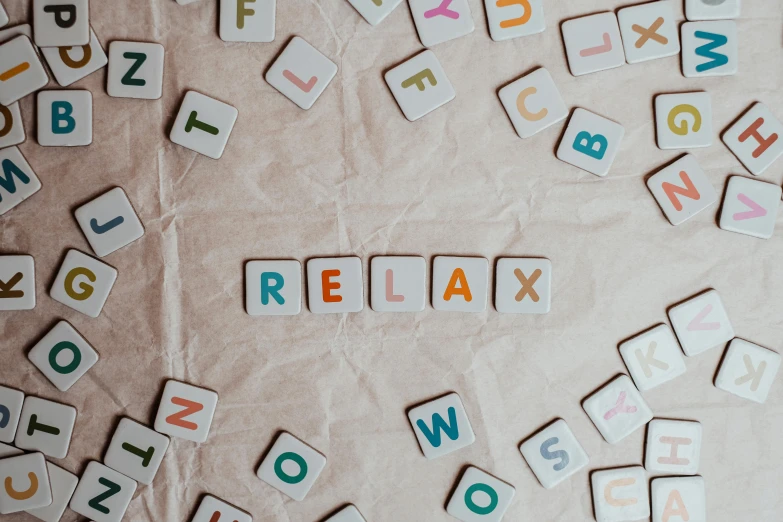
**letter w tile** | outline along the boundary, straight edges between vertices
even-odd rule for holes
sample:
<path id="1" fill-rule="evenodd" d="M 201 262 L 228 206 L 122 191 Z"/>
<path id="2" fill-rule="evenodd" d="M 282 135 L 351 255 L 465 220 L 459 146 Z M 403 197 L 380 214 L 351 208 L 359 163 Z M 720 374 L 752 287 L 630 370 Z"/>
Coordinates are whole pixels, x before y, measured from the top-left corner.
<path id="1" fill-rule="evenodd" d="M 442 442 L 441 431 L 448 436 L 450 440 L 454 441 L 459 438 L 459 428 L 456 417 L 456 411 L 454 407 L 449 407 L 447 411 L 449 420 L 447 424 L 439 413 L 432 414 L 432 431 L 422 419 L 417 420 L 416 424 L 432 446 L 436 448 L 440 447 Z"/>

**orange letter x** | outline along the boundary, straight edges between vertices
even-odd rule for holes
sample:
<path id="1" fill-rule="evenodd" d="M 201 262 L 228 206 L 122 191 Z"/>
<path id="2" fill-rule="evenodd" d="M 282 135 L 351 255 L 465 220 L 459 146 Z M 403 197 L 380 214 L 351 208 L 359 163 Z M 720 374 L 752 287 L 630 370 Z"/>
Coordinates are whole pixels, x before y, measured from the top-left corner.
<path id="1" fill-rule="evenodd" d="M 648 40 L 652 39 L 664 45 L 668 43 L 668 38 L 664 37 L 656 32 L 664 24 L 664 18 L 660 17 L 655 20 L 655 21 L 648 29 L 636 24 L 632 25 L 633 30 L 641 35 L 635 44 L 636 49 L 644 46 Z"/>
<path id="2" fill-rule="evenodd" d="M 539 302 L 539 296 L 533 287 L 537 280 L 542 275 L 542 271 L 540 269 L 536 269 L 532 274 L 530 278 L 526 278 L 523 272 L 518 268 L 513 271 L 522 286 L 522 287 L 516 295 L 515 300 L 520 303 L 528 293 L 529 294 L 533 302 Z"/>

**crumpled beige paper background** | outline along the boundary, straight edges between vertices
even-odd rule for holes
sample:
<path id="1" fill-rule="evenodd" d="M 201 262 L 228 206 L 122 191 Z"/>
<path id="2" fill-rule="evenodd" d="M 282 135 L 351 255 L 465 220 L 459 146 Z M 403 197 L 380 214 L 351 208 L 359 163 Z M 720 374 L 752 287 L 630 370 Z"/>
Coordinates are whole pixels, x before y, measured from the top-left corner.
<path id="1" fill-rule="evenodd" d="M 545 33 L 496 44 L 489 38 L 482 1 L 470 0 L 476 32 L 433 48 L 458 93 L 454 101 L 415 123 L 406 122 L 382 78 L 384 71 L 422 50 L 406 2 L 374 29 L 344 0 L 279 0 L 276 41 L 268 44 L 222 43 L 217 34 L 217 1 L 203 0 L 184 8 L 171 0 L 92 0 L 91 22 L 105 48 L 113 40 L 157 41 L 166 47 L 163 98 L 157 101 L 108 98 L 105 69 L 73 85 L 94 94 L 94 143 L 85 149 L 41 148 L 35 141 L 33 95 L 20 102 L 29 138 L 21 149 L 43 182 L 42 191 L 0 219 L 0 251 L 35 256 L 39 302 L 34 311 L 0 314 L 1 383 L 79 408 L 70 453 L 56 463 L 80 475 L 90 459 L 101 459 L 121 415 L 152 424 L 164 380 L 176 377 L 218 391 L 220 398 L 208 441 L 201 445 L 174 439 L 152 487 L 139 487 L 125 520 L 188 521 L 206 492 L 247 509 L 256 521 L 317 521 L 348 501 L 356 504 L 369 522 L 430 522 L 451 520 L 443 507 L 464 465 L 474 464 L 515 485 L 517 493 L 505 521 L 575 522 L 593 519 L 588 469 L 549 492 L 540 486 L 517 450 L 519 442 L 558 416 L 566 419 L 591 457 L 590 469 L 642 463 L 644 429 L 613 447 L 604 442 L 579 405 L 584 397 L 624 369 L 617 343 L 666 319 L 667 307 L 711 286 L 721 292 L 737 335 L 777 351 L 783 350 L 783 217 L 768 242 L 718 229 L 716 205 L 678 228 L 669 225 L 645 185 L 645 176 L 682 154 L 656 148 L 652 104 L 657 93 L 708 90 L 712 95 L 716 137 L 712 147 L 693 151 L 719 193 L 730 174 L 749 175 L 719 140 L 719 133 L 756 100 L 783 118 L 783 7 L 778 0 L 745 0 L 740 21 L 740 75 L 721 78 L 685 79 L 677 56 L 576 78 L 568 72 L 559 26 L 564 19 L 622 7 L 614 0 L 547 1 Z M 500 315 L 492 307 L 480 314 L 443 313 L 384 314 L 366 310 L 356 314 L 253 319 L 244 312 L 243 264 L 250 259 L 359 255 L 367 268 L 370 256 L 381 254 L 464 255 L 549 257 L 554 267 L 552 312 L 544 316 Z M 776 382 L 766 405 L 757 405 L 715 389 L 712 383 L 723 349 L 687 359 L 687 374 L 644 395 L 657 417 L 696 419 L 704 425 L 701 473 L 707 482 L 708 520 L 770 522 L 783 519 L 783 444 L 783 384 Z M 624 124 L 627 134 L 608 178 L 602 179 L 558 161 L 553 154 L 564 126 L 560 124 L 528 140 L 518 139 L 497 97 L 497 89 L 540 65 L 549 69 L 569 107 L 583 107 Z M 118 280 L 100 317 L 92 320 L 53 301 L 47 293 L 67 248 L 91 252 L 73 217 L 73 209 L 115 185 L 125 188 L 147 230 L 144 238 L 104 259 L 119 270 Z M 263 81 L 263 73 L 292 36 L 299 34 L 339 65 L 338 75 L 310 111 L 302 111 Z M 184 93 L 190 88 L 234 105 L 240 113 L 223 158 L 217 162 L 170 143 L 168 133 Z M 478 439 L 472 446 L 432 462 L 422 456 L 405 414 L 409 406 L 451 390 L 461 394 Z M 260 458 L 279 430 L 288 430 L 328 456 L 326 468 L 303 503 L 291 501 L 254 477 Z M 102 359 L 68 392 L 60 393 L 26 360 L 26 352 L 60 318 L 70 321 L 97 349 Z M 13 24 L 30 20 L 30 2 L 4 0 Z M 781 184 L 783 161 L 778 161 L 761 179 Z M 4 519 L 15 522 L 31 519 L 19 513 Z M 79 519 L 69 510 L 63 520 Z"/>

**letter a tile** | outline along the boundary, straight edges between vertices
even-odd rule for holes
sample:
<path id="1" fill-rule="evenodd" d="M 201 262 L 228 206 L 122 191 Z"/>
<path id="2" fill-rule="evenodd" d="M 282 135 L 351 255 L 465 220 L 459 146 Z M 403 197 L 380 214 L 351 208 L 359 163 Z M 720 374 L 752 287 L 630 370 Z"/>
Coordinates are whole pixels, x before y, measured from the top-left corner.
<path id="1" fill-rule="evenodd" d="M 706 509 L 705 483 L 703 478 L 699 476 L 693 477 L 676 477 L 656 478 L 651 481 L 652 509 L 652 515 L 651 522 L 676 522 L 680 521 L 695 522 L 707 522 Z"/>
<path id="2" fill-rule="evenodd" d="M 296 501 L 303 501 L 325 466 L 327 461 L 325 456 L 289 433 L 284 432 L 279 435 L 257 470 L 257 477 Z"/>
<path id="3" fill-rule="evenodd" d="M 17 310 L 32 310 L 36 304 L 35 268 L 33 257 L 28 255 L 1 255 L 0 260 L 0 311 Z"/>
<path id="4" fill-rule="evenodd" d="M 461 478 L 450 499 L 447 506 L 447 513 L 453 517 L 463 522 L 500 522 L 511 503 L 515 494 L 515 487 L 473 466 L 469 466 Z"/>
<path id="5" fill-rule="evenodd" d="M 188 91 L 184 98 L 170 135 L 171 141 L 184 147 L 214 159 L 221 159 L 238 115 L 237 109 L 232 106 L 194 91 Z"/>
<path id="6" fill-rule="evenodd" d="M 426 458 L 431 460 L 450 453 L 470 445 L 475 441 L 475 436 L 460 397 L 455 392 L 444 396 L 411 409 L 408 413 L 408 417 L 415 433 L 422 451 Z"/>
<path id="7" fill-rule="evenodd" d="M 581 108 L 576 108 L 572 115 L 557 151 L 557 157 L 561 160 L 593 174 L 603 177 L 607 175 L 618 152 L 624 135 L 624 126 Z"/>
<path id="8" fill-rule="evenodd" d="M 432 274 L 432 305 L 434 309 L 442 311 L 467 312 L 484 312 L 487 306 L 488 290 L 488 262 L 487 258 L 438 256 L 434 258 Z"/>
<path id="9" fill-rule="evenodd" d="M 206 442 L 218 401 L 218 394 L 213 391 L 170 379 L 165 385 L 155 421 L 154 428 L 157 432 L 199 443 Z"/>
<path id="10" fill-rule="evenodd" d="M 661 324 L 634 337 L 620 344 L 620 353 L 638 389 L 643 392 L 650 390 L 685 373 L 686 368 L 681 349 L 669 325 Z"/>
<path id="11" fill-rule="evenodd" d="M 671 224 L 676 226 L 681 224 L 715 203 L 718 197 L 714 188 L 706 176 L 693 155 L 687 154 L 668 166 L 662 169 L 648 179 L 646 184 Z"/>
<path id="12" fill-rule="evenodd" d="M 606 441 L 611 444 L 617 443 L 650 421 L 654 415 L 628 376 L 622 374 L 584 400 L 583 408 Z"/>
<path id="13" fill-rule="evenodd" d="M 121 522 L 137 487 L 137 482 L 98 462 L 91 461 L 84 472 L 70 502 L 70 509 L 94 522 Z"/>
<path id="14" fill-rule="evenodd" d="M 206 495 L 202 500 L 196 513 L 190 522 L 252 522 L 252 517 L 247 513 L 211 495 Z"/>
<path id="15" fill-rule="evenodd" d="M 404 115 L 410 121 L 415 121 L 454 99 L 456 95 L 455 91 L 433 51 L 426 50 L 386 72 L 384 76 L 385 80 Z"/>
<path id="16" fill-rule="evenodd" d="M 777 160 L 783 155 L 783 124 L 763 103 L 756 103 L 744 113 L 742 117 L 725 132 L 722 137 L 725 144 L 752 174 L 759 175 L 763 173 Z"/>
<path id="17" fill-rule="evenodd" d="M 325 90 L 336 74 L 338 69 L 337 65 L 301 37 L 295 36 L 266 73 L 265 78 L 269 84 L 301 108 L 306 110 L 311 108 Z"/>
<path id="18" fill-rule="evenodd" d="M 716 387 L 740 397 L 759 403 L 765 402 L 776 377 L 781 361 L 780 354 L 736 337 L 730 344 L 715 381 Z"/>
<path id="19" fill-rule="evenodd" d="M 770 239 L 774 231 L 781 199 L 781 187 L 774 184 L 739 176 L 730 177 L 723 202 L 719 224 L 721 229 L 739 233 L 762 239 Z"/>

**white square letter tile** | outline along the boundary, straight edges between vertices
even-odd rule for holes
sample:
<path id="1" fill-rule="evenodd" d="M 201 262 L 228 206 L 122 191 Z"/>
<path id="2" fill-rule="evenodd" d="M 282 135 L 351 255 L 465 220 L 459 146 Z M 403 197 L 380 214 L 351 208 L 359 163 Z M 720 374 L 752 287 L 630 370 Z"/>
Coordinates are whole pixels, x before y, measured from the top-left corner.
<path id="1" fill-rule="evenodd" d="M 307 263 L 308 300 L 310 312 L 318 314 L 333 313 L 359 312 L 363 309 L 364 301 L 362 266 L 362 260 L 357 257 L 340 257 L 336 258 L 318 258 L 310 259 Z"/>
<path id="2" fill-rule="evenodd" d="M 40 451 L 51 458 L 65 458 L 68 452 L 73 429 L 78 411 L 71 406 L 27 395 L 24 402 L 14 445 L 21 449 L 31 451 Z"/>
<path id="3" fill-rule="evenodd" d="M 378 24 L 382 21 L 400 4 L 402 0 L 348 0 L 351 4 L 370 25 L 374 26 Z"/>
<path id="4" fill-rule="evenodd" d="M 646 424 L 653 418 L 652 412 L 628 376 L 622 374 L 584 400 L 583 407 L 586 412 L 605 440 L 611 444 L 615 444 Z"/>
<path id="5" fill-rule="evenodd" d="M 20 455 L 24 454 L 24 452 L 8 444 L 0 443 L 0 460 L 8 457 Z M 0 393 L 3 391 L 0 389 Z"/>
<path id="6" fill-rule="evenodd" d="M 136 489 L 137 483 L 133 480 L 119 473 L 96 461 L 90 461 L 82 476 L 73 495 L 70 505 L 71 510 L 96 522 L 120 522 L 124 515 Z"/>
<path id="7" fill-rule="evenodd" d="M 37 97 L 38 143 L 42 146 L 82 146 L 91 145 L 93 138 L 93 103 L 92 94 L 86 90 L 50 90 L 39 92 Z"/>
<path id="8" fill-rule="evenodd" d="M 86 315 L 94 318 L 98 317 L 109 295 L 117 277 L 116 269 L 74 249 L 68 251 L 55 281 L 50 291 L 50 296 L 55 300 Z"/>
<path id="9" fill-rule="evenodd" d="M 643 392 L 650 390 L 685 373 L 686 368 L 681 349 L 670 327 L 663 323 L 620 344 L 620 353 L 638 389 Z"/>
<path id="10" fill-rule="evenodd" d="M 730 344 L 715 381 L 716 387 L 745 399 L 760 403 L 765 402 L 777 374 L 781 360 L 781 356 L 775 352 L 741 339 L 735 338 Z"/>
<path id="11" fill-rule="evenodd" d="M 0 385 L 0 442 L 12 443 L 14 439 L 19 421 L 25 396 L 23 392 L 18 390 Z"/>
<path id="12" fill-rule="evenodd" d="M 549 72 L 544 68 L 540 68 L 504 87 L 499 92 L 499 97 L 518 135 L 522 138 L 527 138 L 565 119 L 568 115 L 568 110 Z"/>
<path id="13" fill-rule="evenodd" d="M 655 110 L 657 143 L 660 149 L 683 149 L 707 147 L 711 146 L 713 142 L 713 116 L 711 106 L 711 95 L 705 92 L 659 95 L 655 97 Z"/>
<path id="14" fill-rule="evenodd" d="M 433 285 L 432 305 L 434 309 L 443 311 L 482 312 L 486 310 L 488 293 L 488 262 L 487 258 L 438 256 L 433 261 Z"/>
<path id="15" fill-rule="evenodd" d="M 33 0 L 33 26 L 36 45 L 40 47 L 56 47 L 82 45 L 88 44 L 90 39 L 89 12 L 89 0 Z"/>
<path id="16" fill-rule="evenodd" d="M 371 281 L 371 308 L 378 312 L 419 312 L 425 309 L 427 289 L 426 274 L 426 262 L 423 257 L 411 256 L 374 256 L 371 261 L 370 271 Z"/>
<path id="17" fill-rule="evenodd" d="M 0 45 L 0 104 L 7 106 L 44 87 L 48 83 L 49 78 L 31 41 L 27 36 L 21 35 Z"/>
<path id="18" fill-rule="evenodd" d="M 544 314 L 549 312 L 551 307 L 551 263 L 548 259 L 538 258 L 502 258 L 497 261 L 495 277 L 496 282 L 495 297 L 495 308 L 502 313 L 533 314 Z"/>
<path id="19" fill-rule="evenodd" d="M 574 76 L 579 76 L 622 66 L 626 63 L 617 17 L 613 12 L 606 12 L 574 19 L 563 22 L 561 27 L 569 65 L 571 72 Z"/>
<path id="20" fill-rule="evenodd" d="M 706 501 L 704 479 L 700 477 L 669 477 L 653 479 L 651 484 L 652 496 L 652 522 L 675 522 L 679 520 L 691 522 L 706 522 Z"/>
<path id="21" fill-rule="evenodd" d="M 741 0 L 685 0 L 685 12 L 687 19 L 691 21 L 706 20 L 729 19 L 738 18 L 741 13 Z"/>
<path id="22" fill-rule="evenodd" d="M 337 73 L 338 66 L 301 37 L 295 36 L 266 73 L 265 78 L 267 82 L 301 108 L 306 110 L 311 108 Z"/>
<path id="23" fill-rule="evenodd" d="M 733 125 L 724 133 L 722 138 L 725 144 L 752 174 L 757 175 L 761 174 L 783 155 L 783 125 L 763 103 L 756 103 Z"/>
<path id="24" fill-rule="evenodd" d="M 221 158 L 238 115 L 237 109 L 232 106 L 194 91 L 188 91 L 184 98 L 170 135 L 171 141 L 186 148 L 197 152 L 213 159 Z"/>
<path id="25" fill-rule="evenodd" d="M 161 44 L 126 41 L 112 41 L 109 46 L 109 64 L 107 82 L 107 93 L 113 97 L 118 97 L 144 99 L 159 99 L 162 95 L 164 63 L 164 48 Z"/>
<path id="26" fill-rule="evenodd" d="M 210 495 L 206 495 L 202 500 L 196 513 L 190 522 L 227 522 L 231 521 L 236 522 L 252 522 L 252 517 L 247 513 L 219 499 Z"/>
<path id="27" fill-rule="evenodd" d="M 668 166 L 659 171 L 647 180 L 648 187 L 664 213 L 672 225 L 680 225 L 717 201 L 717 193 L 692 154 L 687 154 Z"/>
<path id="28" fill-rule="evenodd" d="M 491 38 L 495 41 L 502 41 L 514 38 L 541 33 L 546 29 L 543 5 L 543 0 L 526 0 L 522 1 L 516 0 L 509 1 L 493 0 L 484 0 Z"/>
<path id="29" fill-rule="evenodd" d="M 543 487 L 551 489 L 583 468 L 589 463 L 589 457 L 575 437 L 564 419 L 558 419 L 522 443 L 519 450 Z"/>
<path id="30" fill-rule="evenodd" d="M 41 50 L 58 83 L 62 86 L 68 86 L 102 68 L 108 64 L 108 59 L 94 31 L 91 30 L 90 43 L 76 48 L 70 46 L 60 47 L 48 47 Z"/>
<path id="31" fill-rule="evenodd" d="M 413 408 L 408 413 L 408 417 L 423 453 L 427 459 L 434 459 L 470 445 L 475 441 L 475 436 L 460 397 L 455 392 Z"/>
<path id="32" fill-rule="evenodd" d="M 275 37 L 275 26 L 276 0 L 220 0 L 220 18 L 219 33 L 222 40 L 228 42 L 273 42 Z"/>
<path id="33" fill-rule="evenodd" d="M 326 457 L 290 434 L 283 431 L 278 437 L 257 470 L 257 477 L 296 501 L 303 500 L 319 476 L 326 464 Z"/>
<path id="34" fill-rule="evenodd" d="M 621 142 L 624 135 L 624 126 L 581 108 L 576 108 L 573 113 L 556 153 L 558 159 L 586 171 L 602 177 L 607 175 L 620 147 Z"/>
<path id="35" fill-rule="evenodd" d="M 7 107 L 0 104 L 0 114 L 2 117 L 2 127 L 0 127 L 0 149 L 2 149 L 22 143 L 26 140 L 26 135 L 22 118 L 18 102 L 15 102 Z"/>
<path id="36" fill-rule="evenodd" d="M 164 388 L 164 392 L 159 405 L 154 427 L 155 431 L 169 435 L 200 443 L 206 442 L 218 401 L 218 394 L 213 391 L 173 380 L 168 380 Z"/>
<path id="37" fill-rule="evenodd" d="M 662 0 L 621 9 L 617 15 L 625 51 L 626 61 L 631 64 L 677 55 L 680 51 L 678 29 L 671 1 L 667 0 Z"/>
<path id="38" fill-rule="evenodd" d="M 720 228 L 725 230 L 739 233 L 763 239 L 770 239 L 774 231 L 781 199 L 781 186 L 740 176 L 732 176 L 729 180 L 724 199 L 720 219 Z"/>
<path id="39" fill-rule="evenodd" d="M 736 22 L 732 21 L 713 21 L 711 22 L 687 22 L 682 25 L 682 69 L 685 77 L 723 76 L 738 74 L 738 43 Z"/>
<path id="40" fill-rule="evenodd" d="M 40 452 L 24 455 L 16 456 L 0 460 L 0 482 L 3 486 L 0 490 L 0 514 L 8 514 L 48 506 L 52 503 L 52 493 L 48 471 L 44 457 Z"/>
<path id="41" fill-rule="evenodd" d="M 385 80 L 404 115 L 410 121 L 415 121 L 454 99 L 456 95 L 455 91 L 433 51 L 425 50 L 415 56 L 386 72 L 384 76 Z"/>
<path id="42" fill-rule="evenodd" d="M 111 468 L 143 484 L 148 485 L 152 483 L 169 445 L 169 438 L 128 418 L 122 418 L 114 433 L 104 459 L 105 464 Z"/>
<path id="43" fill-rule="evenodd" d="M 40 190 L 41 184 L 35 173 L 17 147 L 10 147 L 0 151 L 0 215 L 4 214 Z"/>
<path id="44" fill-rule="evenodd" d="M 655 419 L 648 424 L 645 467 L 648 472 L 677 475 L 695 475 L 699 468 L 702 437 L 702 427 L 699 422 Z"/>
<path id="45" fill-rule="evenodd" d="M 29 310 L 34 309 L 36 302 L 34 257 L 27 255 L 0 255 L 0 311 L 17 310 Z"/>
<path id="46" fill-rule="evenodd" d="M 49 462 L 46 463 L 52 492 L 52 502 L 49 506 L 27 510 L 27 513 L 45 522 L 59 522 L 61 519 L 70 501 L 79 481 L 77 476 Z"/>
<path id="47" fill-rule="evenodd" d="M 50 381 L 57 388 L 62 391 L 68 391 L 99 359 L 98 354 L 82 336 L 66 321 L 59 321 L 31 350 L 28 354 L 28 358 Z"/>
<path id="48" fill-rule="evenodd" d="M 475 26 L 467 0 L 409 0 L 410 9 L 420 40 L 425 47 L 430 47 L 474 32 Z"/>
<path id="49" fill-rule="evenodd" d="M 647 482 L 644 469 L 640 466 L 629 467 L 597 471 L 593 472 L 591 476 L 592 493 L 595 512 L 597 522 L 626 522 L 646 519 L 650 514 L 650 506 Z"/>
<path id="50" fill-rule="evenodd" d="M 509 484 L 473 466 L 469 466 L 465 472 L 450 499 L 447 506 L 447 513 L 463 522 L 500 522 L 511 503 L 515 493 L 515 488 Z"/>
<path id="51" fill-rule="evenodd" d="M 366 521 L 357 508 L 353 505 L 349 505 L 339 511 L 324 521 L 325 522 L 366 522 Z"/>
<path id="52" fill-rule="evenodd" d="M 302 293 L 302 270 L 300 262 L 295 260 L 267 260 L 265 261 L 248 261 L 245 266 L 246 311 L 250 316 L 295 315 L 301 313 Z"/>
<path id="53" fill-rule="evenodd" d="M 143 236 L 144 229 L 127 196 L 121 187 L 116 187 L 75 210 L 75 217 L 94 252 L 99 257 L 103 257 L 127 245 Z"/>
<path id="54" fill-rule="evenodd" d="M 690 299 L 670 309 L 668 315 L 684 352 L 688 356 L 695 356 L 719 345 L 727 343 L 734 337 L 734 331 L 718 292 L 714 290 L 709 290 Z"/>

